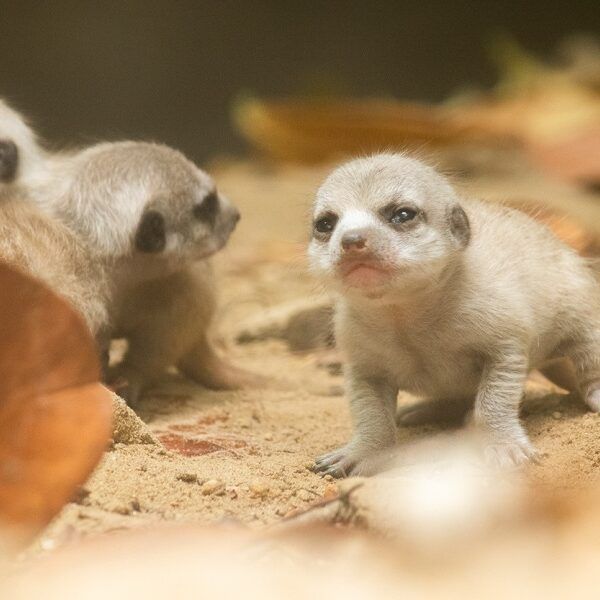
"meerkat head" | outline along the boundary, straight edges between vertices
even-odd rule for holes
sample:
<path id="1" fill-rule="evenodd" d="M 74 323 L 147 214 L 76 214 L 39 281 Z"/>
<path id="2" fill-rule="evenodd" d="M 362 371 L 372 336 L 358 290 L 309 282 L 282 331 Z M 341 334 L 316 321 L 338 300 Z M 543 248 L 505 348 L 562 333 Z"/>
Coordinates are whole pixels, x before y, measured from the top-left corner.
<path id="1" fill-rule="evenodd" d="M 223 248 L 239 219 L 239 212 L 217 189 L 211 177 L 174 149 L 162 145 L 140 142 L 102 143 L 83 151 L 76 158 L 70 186 L 66 191 L 67 201 L 62 203 L 62 216 L 79 228 L 101 253 L 108 255 L 136 255 L 143 260 L 167 261 L 172 265 L 206 258 Z"/>
<path id="2" fill-rule="evenodd" d="M 433 169 L 418 161 L 401 155 L 383 154 L 351 161 L 335 170 L 320 187 L 314 204 L 312 230 L 309 252 L 312 269 L 335 283 L 337 288 L 347 295 L 371 298 L 385 297 L 388 293 L 401 294 L 428 287 L 431 282 L 437 280 L 469 242 L 470 232 L 468 219 L 448 181 Z"/>
<path id="3" fill-rule="evenodd" d="M 0 187 L 27 180 L 33 175 L 44 160 L 44 153 L 39 145 L 34 132 L 22 116 L 0 98 Z"/>

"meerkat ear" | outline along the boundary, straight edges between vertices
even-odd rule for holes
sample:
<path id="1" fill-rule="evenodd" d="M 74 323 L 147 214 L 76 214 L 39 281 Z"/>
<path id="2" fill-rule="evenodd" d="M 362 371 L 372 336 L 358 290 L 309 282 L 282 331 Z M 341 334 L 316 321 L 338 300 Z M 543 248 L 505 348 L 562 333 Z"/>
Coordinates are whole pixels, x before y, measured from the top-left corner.
<path id="1" fill-rule="evenodd" d="M 459 205 L 454 205 L 451 209 L 449 215 L 449 220 L 450 230 L 462 249 L 469 244 L 471 234 L 469 220 L 463 208 Z"/>
<path id="2" fill-rule="evenodd" d="M 146 253 L 157 253 L 163 251 L 166 245 L 166 234 L 165 221 L 163 215 L 157 211 L 149 210 L 143 214 L 142 218 L 136 232 L 135 239 L 135 246 L 137 250 Z"/>

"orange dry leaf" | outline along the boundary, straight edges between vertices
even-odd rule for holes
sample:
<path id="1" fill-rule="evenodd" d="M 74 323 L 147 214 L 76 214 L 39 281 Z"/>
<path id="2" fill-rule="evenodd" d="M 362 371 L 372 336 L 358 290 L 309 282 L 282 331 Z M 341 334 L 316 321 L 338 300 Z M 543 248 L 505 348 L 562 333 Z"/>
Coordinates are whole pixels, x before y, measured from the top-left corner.
<path id="1" fill-rule="evenodd" d="M 89 475 L 101 457 L 110 435 L 112 407 L 110 392 L 98 383 L 100 372 L 94 343 L 82 321 L 68 305 L 40 283 L 0 263 L 0 338 L 2 342 L 0 349 L 0 518 L 3 528 L 11 527 L 20 535 L 31 535 L 45 525 L 73 495 L 76 489 Z"/>
<path id="2" fill-rule="evenodd" d="M 237 126 L 249 141 L 263 152 L 275 159 L 304 162 L 318 162 L 350 154 L 357 154 L 429 144 L 436 146 L 475 140 L 485 140 L 487 133 L 476 120 L 469 122 L 456 118 L 455 114 L 447 109 L 415 104 L 381 100 L 355 101 L 351 100 L 309 102 L 295 101 L 265 102 L 251 100 L 238 105 L 234 115 Z"/>

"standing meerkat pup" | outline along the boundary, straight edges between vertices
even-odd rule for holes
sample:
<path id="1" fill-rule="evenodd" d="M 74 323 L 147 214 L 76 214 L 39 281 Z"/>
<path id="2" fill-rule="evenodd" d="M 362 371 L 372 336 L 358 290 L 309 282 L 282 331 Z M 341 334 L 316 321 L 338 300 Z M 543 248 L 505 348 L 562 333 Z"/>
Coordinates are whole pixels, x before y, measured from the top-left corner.
<path id="1" fill-rule="evenodd" d="M 576 368 L 581 393 L 591 410 L 600 410 L 600 287 L 587 263 L 543 226 L 517 211 L 481 202 L 460 199 L 446 179 L 430 167 L 402 155 L 384 154 L 349 162 L 333 172 L 318 191 L 314 207 L 313 231 L 309 249 L 312 268 L 330 281 L 337 292 L 336 337 L 347 357 L 346 380 L 354 426 L 353 439 L 345 446 L 317 459 L 315 470 L 338 476 L 369 473 L 373 455 L 394 445 L 397 396 L 400 389 L 426 398 L 425 402 L 399 416 L 400 422 L 415 424 L 444 413 L 463 414 L 473 406 L 472 421 L 488 435 L 487 458 L 502 466 L 521 464 L 536 453 L 518 417 L 527 373 L 552 359 L 569 358 Z"/>

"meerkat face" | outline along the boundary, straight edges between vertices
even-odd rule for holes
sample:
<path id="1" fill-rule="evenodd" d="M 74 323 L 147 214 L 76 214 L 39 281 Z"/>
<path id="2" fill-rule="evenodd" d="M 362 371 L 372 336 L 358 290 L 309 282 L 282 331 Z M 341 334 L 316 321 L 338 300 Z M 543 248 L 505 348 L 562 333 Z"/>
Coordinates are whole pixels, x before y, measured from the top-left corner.
<path id="1" fill-rule="evenodd" d="M 180 262 L 191 262 L 212 256 L 226 244 L 240 217 L 239 212 L 222 194 L 218 193 L 212 181 L 206 174 L 201 173 L 200 184 L 181 192 L 177 196 L 170 194 L 157 198 L 150 202 L 143 212 L 134 237 L 135 252 Z"/>
<path id="2" fill-rule="evenodd" d="M 335 170 L 318 190 L 313 213 L 312 232 L 309 253 L 312 269 L 334 283 L 342 293 L 370 298 L 381 298 L 388 294 L 409 293 L 427 286 L 442 275 L 446 268 L 468 243 L 470 235 L 469 222 L 452 188 L 444 177 L 420 162 L 400 155 L 383 154 L 352 161 Z"/>
<path id="3" fill-rule="evenodd" d="M 38 162 L 42 160 L 43 153 L 38 145 L 35 135 L 22 116 L 0 99 L 0 186 L 14 183 L 19 179 L 27 178 Z"/>
<path id="4" fill-rule="evenodd" d="M 166 262 L 175 267 L 179 264 L 203 259 L 215 253 L 226 244 L 240 217 L 238 210 L 216 188 L 212 178 L 177 151 L 166 146 L 141 142 L 102 143 L 85 151 L 77 158 L 76 176 L 69 190 L 71 206 L 76 206 L 89 239 L 95 239 L 98 247 L 113 255 L 134 254 L 143 262 Z"/>

